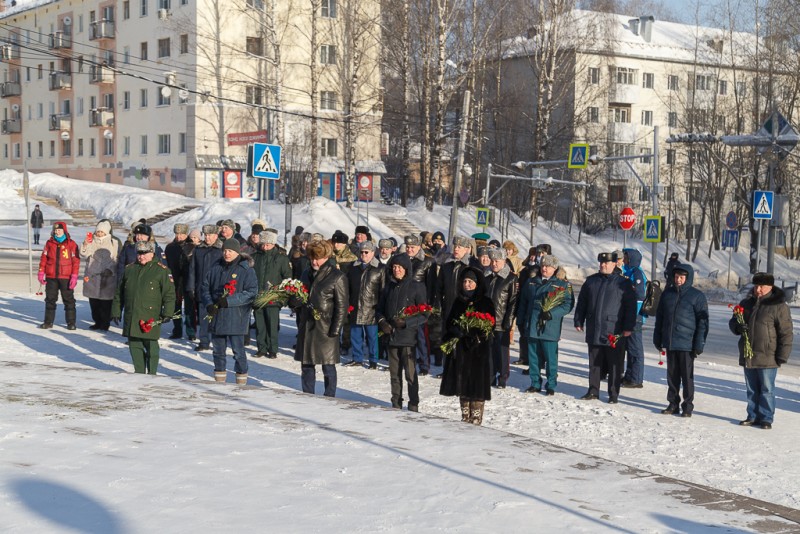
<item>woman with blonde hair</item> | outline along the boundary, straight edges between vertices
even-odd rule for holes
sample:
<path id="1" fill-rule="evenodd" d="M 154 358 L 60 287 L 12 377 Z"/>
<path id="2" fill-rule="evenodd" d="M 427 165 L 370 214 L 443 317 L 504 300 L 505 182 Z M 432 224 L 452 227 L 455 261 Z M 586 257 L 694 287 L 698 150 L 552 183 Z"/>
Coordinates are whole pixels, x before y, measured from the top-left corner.
<path id="1" fill-rule="evenodd" d="M 502 248 L 506 251 L 507 259 L 510 263 L 514 274 L 519 275 L 523 267 L 523 261 L 518 255 L 519 250 L 513 241 L 507 240 L 502 244 Z"/>

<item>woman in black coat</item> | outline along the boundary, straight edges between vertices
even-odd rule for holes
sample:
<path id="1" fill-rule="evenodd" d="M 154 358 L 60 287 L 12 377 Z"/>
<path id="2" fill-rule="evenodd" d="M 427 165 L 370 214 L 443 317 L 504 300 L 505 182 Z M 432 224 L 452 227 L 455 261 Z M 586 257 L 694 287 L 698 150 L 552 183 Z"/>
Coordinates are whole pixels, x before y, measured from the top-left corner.
<path id="1" fill-rule="evenodd" d="M 463 421 L 478 425 L 482 423 L 485 400 L 491 400 L 491 388 L 492 370 L 491 359 L 492 335 L 486 336 L 480 331 L 464 331 L 457 323 L 458 319 L 469 310 L 495 315 L 495 309 L 491 299 L 485 295 L 485 290 L 483 276 L 480 270 L 474 267 L 466 267 L 459 276 L 458 294 L 445 323 L 444 343 L 455 338 L 459 339 L 453 352 L 446 357 L 440 390 L 440 394 L 446 396 L 459 396 Z"/>

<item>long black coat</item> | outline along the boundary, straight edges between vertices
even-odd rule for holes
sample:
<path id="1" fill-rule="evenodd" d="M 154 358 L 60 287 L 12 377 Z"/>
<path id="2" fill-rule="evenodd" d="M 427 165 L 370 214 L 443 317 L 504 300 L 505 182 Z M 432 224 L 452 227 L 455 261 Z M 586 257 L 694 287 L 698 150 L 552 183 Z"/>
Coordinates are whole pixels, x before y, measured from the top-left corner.
<path id="1" fill-rule="evenodd" d="M 744 359 L 744 342 L 742 337 L 739 341 L 739 365 L 749 368 L 775 368 L 787 362 L 791 353 L 793 341 L 793 327 L 791 313 L 785 301 L 785 293 L 779 287 L 773 287 L 772 292 L 758 300 L 753 293 L 739 303 L 744 309 L 744 319 L 749 329 L 749 336 L 754 356 L 750 359 Z M 728 323 L 732 332 L 737 333 L 737 321 L 733 316 Z"/>
<path id="2" fill-rule="evenodd" d="M 461 339 L 452 353 L 445 358 L 440 394 L 446 396 L 457 396 L 475 400 L 490 400 L 492 372 L 491 365 L 491 352 L 492 338 L 481 339 L 476 345 L 471 342 L 467 332 L 463 332 L 455 322 L 470 308 L 476 311 L 495 315 L 494 306 L 490 298 L 485 295 L 485 287 L 480 269 L 470 267 L 462 270 L 459 280 L 459 287 L 463 286 L 463 276 L 467 269 L 477 274 L 477 288 L 471 297 L 467 297 L 462 289 L 460 289 L 445 323 L 444 342 L 454 338 Z"/>
<path id="3" fill-rule="evenodd" d="M 373 258 L 369 264 L 365 264 L 359 260 L 354 263 L 346 274 L 348 282 L 350 304 L 354 307 L 353 316 L 357 325 L 373 325 L 377 323 L 376 310 L 385 279 L 384 268 L 377 259 Z"/>
<path id="4" fill-rule="evenodd" d="M 212 266 L 218 261 L 222 259 L 222 241 L 218 239 L 210 246 L 206 245 L 204 242 L 195 247 L 191 260 L 186 281 L 186 292 L 194 294 L 193 298 L 199 298 L 201 287 L 206 275 Z"/>
<path id="5" fill-rule="evenodd" d="M 456 299 L 460 289 L 460 275 L 466 267 L 472 266 L 479 267 L 477 260 L 470 256 L 465 256 L 460 260 L 455 260 L 451 255 L 440 268 L 437 279 L 435 301 L 441 308 L 443 318 L 449 317 L 451 308 Z M 484 278 L 480 270 L 480 278 Z"/>
<path id="6" fill-rule="evenodd" d="M 670 285 L 662 294 L 656 314 L 653 338 L 654 345 L 658 349 L 664 349 L 672 351 L 697 352 L 702 352 L 708 332 L 709 324 L 709 315 L 706 297 L 702 292 L 692 286 L 693 282 L 693 268 L 687 264 L 680 264 L 675 267 L 687 272 L 686 282 L 681 286 Z"/>
<path id="7" fill-rule="evenodd" d="M 347 282 L 345 275 L 337 269 L 334 263 L 329 261 L 323 265 L 315 273 L 311 267 L 305 271 L 301 277 L 302 282 L 309 288 L 308 304 L 319 313 L 320 319 L 315 320 L 311 309 L 307 304 L 298 309 L 298 334 L 295 359 L 305 364 L 322 365 L 338 364 L 340 360 L 339 347 L 339 335 L 346 321 L 349 302 Z"/>
<path id="8" fill-rule="evenodd" d="M 189 264 L 189 259 L 184 253 L 184 244 L 189 240 L 179 241 L 175 239 L 165 246 L 164 252 L 167 265 L 172 273 L 175 284 L 176 294 L 179 298 L 184 294 L 185 288 L 186 278 L 188 274 Z"/>
<path id="9" fill-rule="evenodd" d="M 615 272 L 609 275 L 598 273 L 592 275 L 587 278 L 580 291 L 574 315 L 574 327 L 585 327 L 585 340 L 587 344 L 599 346 L 610 346 L 608 335 L 612 334 L 621 336 L 624 331 L 634 331 L 637 318 L 637 308 L 636 297 L 630 282 L 619 273 Z"/>
<path id="10" fill-rule="evenodd" d="M 518 297 L 517 276 L 512 273 L 509 266 L 505 265 L 498 273 L 492 272 L 485 277 L 487 296 L 492 299 L 496 312 L 496 322 L 495 331 L 500 331 L 507 332 L 511 329 L 516 312 Z"/>
<path id="11" fill-rule="evenodd" d="M 387 282 L 381 294 L 376 313 L 377 320 L 385 319 L 390 320 L 398 316 L 407 306 L 423 304 L 428 304 L 424 286 L 412 278 L 411 274 L 408 270 L 403 279 L 399 281 L 392 276 L 392 265 L 396 262 L 405 262 L 408 266 L 408 261 L 397 256 L 389 262 L 387 268 Z M 426 322 L 426 317 L 421 314 L 406 319 L 406 326 L 402 329 L 395 329 L 389 337 L 389 346 L 415 346 L 417 342 L 417 328 Z"/>

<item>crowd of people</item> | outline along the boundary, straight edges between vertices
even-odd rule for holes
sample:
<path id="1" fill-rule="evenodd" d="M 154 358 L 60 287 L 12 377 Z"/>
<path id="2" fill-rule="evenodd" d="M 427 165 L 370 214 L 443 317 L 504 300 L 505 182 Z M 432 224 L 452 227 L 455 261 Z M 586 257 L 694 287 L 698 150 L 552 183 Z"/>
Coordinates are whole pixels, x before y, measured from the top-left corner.
<path id="1" fill-rule="evenodd" d="M 39 280 L 45 290 L 45 319 L 39 328 L 52 329 L 60 292 L 68 330 L 77 328 L 74 289 L 83 269 L 83 291 L 90 304 L 94 330 L 105 330 L 121 321 L 136 373 L 157 373 L 161 326 L 172 324 L 170 338 L 196 341 L 195 351 L 212 350 L 215 381 L 228 380 L 227 349 L 231 350 L 236 384 L 247 384 L 248 373 L 247 345 L 256 345 L 252 358 L 278 358 L 281 306 L 289 306 L 298 326 L 293 357 L 300 363 L 301 390 L 315 393 L 317 366 L 321 366 L 325 396 L 336 396 L 338 365 L 377 369 L 381 359 L 388 360 L 392 407 L 419 411 L 419 377 L 441 367 L 440 395 L 458 397 L 463 422 L 480 425 L 493 388 L 506 388 L 511 373 L 510 349 L 518 329 L 520 363 L 531 382 L 526 392 L 554 396 L 558 386 L 558 355 L 564 317 L 574 310 L 573 326 L 586 336 L 590 382 L 583 401 L 600 400 L 601 381 L 607 380 L 607 402 L 617 404 L 621 389 L 644 387 L 644 325 L 648 282 L 641 265 L 642 255 L 635 247 L 598 254 L 598 272 L 587 278 L 576 296 L 565 269 L 548 243 L 532 247 L 523 259 L 513 241 L 489 240 L 485 234 L 456 235 L 447 243 L 441 231 L 374 240 L 367 226 L 355 226 L 353 239 L 339 229 L 328 237 L 296 228 L 289 251 L 278 245 L 278 231 L 256 218 L 246 239 L 235 221 L 223 220 L 190 231 L 186 224 L 174 224 L 174 238 L 162 251 L 145 219 L 135 222 L 124 243 L 114 236 L 110 222 L 103 219 L 79 246 L 71 237 L 64 222 L 55 222 L 40 259 Z M 735 308 L 729 328 L 738 337 L 747 393 L 747 416 L 741 425 L 771 428 L 775 410 L 774 386 L 777 369 L 788 360 L 792 344 L 792 320 L 784 295 L 768 272 L 753 277 L 754 291 Z M 702 353 L 710 324 L 705 294 L 693 286 L 694 270 L 674 254 L 667 265 L 665 290 L 655 308 L 653 345 L 667 360 L 668 405 L 661 413 L 691 417 L 694 406 L 694 360 Z M 294 279 L 303 290 L 256 307 L 256 298 L 288 281 Z"/>

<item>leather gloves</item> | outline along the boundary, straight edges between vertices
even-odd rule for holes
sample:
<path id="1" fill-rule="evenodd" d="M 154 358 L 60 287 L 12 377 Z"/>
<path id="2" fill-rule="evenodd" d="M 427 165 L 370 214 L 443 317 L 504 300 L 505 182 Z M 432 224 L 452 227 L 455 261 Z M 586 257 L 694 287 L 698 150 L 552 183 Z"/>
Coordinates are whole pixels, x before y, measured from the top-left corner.
<path id="1" fill-rule="evenodd" d="M 548 321 L 552 319 L 552 316 L 550 311 L 542 311 L 539 316 L 542 319 L 546 321 Z"/>
<path id="2" fill-rule="evenodd" d="M 228 307 L 227 298 L 224 296 L 219 299 L 218 300 L 215 305 L 219 308 L 226 308 Z"/>
<path id="3" fill-rule="evenodd" d="M 287 301 L 288 306 L 293 309 L 295 309 L 300 308 L 303 304 L 303 300 L 298 297 L 294 296 L 290 296 Z"/>
<path id="4" fill-rule="evenodd" d="M 406 320 L 403 318 L 395 318 L 392 322 L 395 329 L 404 329 L 406 326 Z"/>
<path id="5" fill-rule="evenodd" d="M 382 333 L 386 335 L 390 335 L 393 333 L 394 329 L 390 323 L 386 320 L 385 319 L 381 319 L 378 324 L 379 327 Z"/>
<path id="6" fill-rule="evenodd" d="M 213 317 L 214 317 L 217 313 L 219 309 L 216 305 L 212 304 L 209 304 L 206 308 L 207 314 Z"/>

